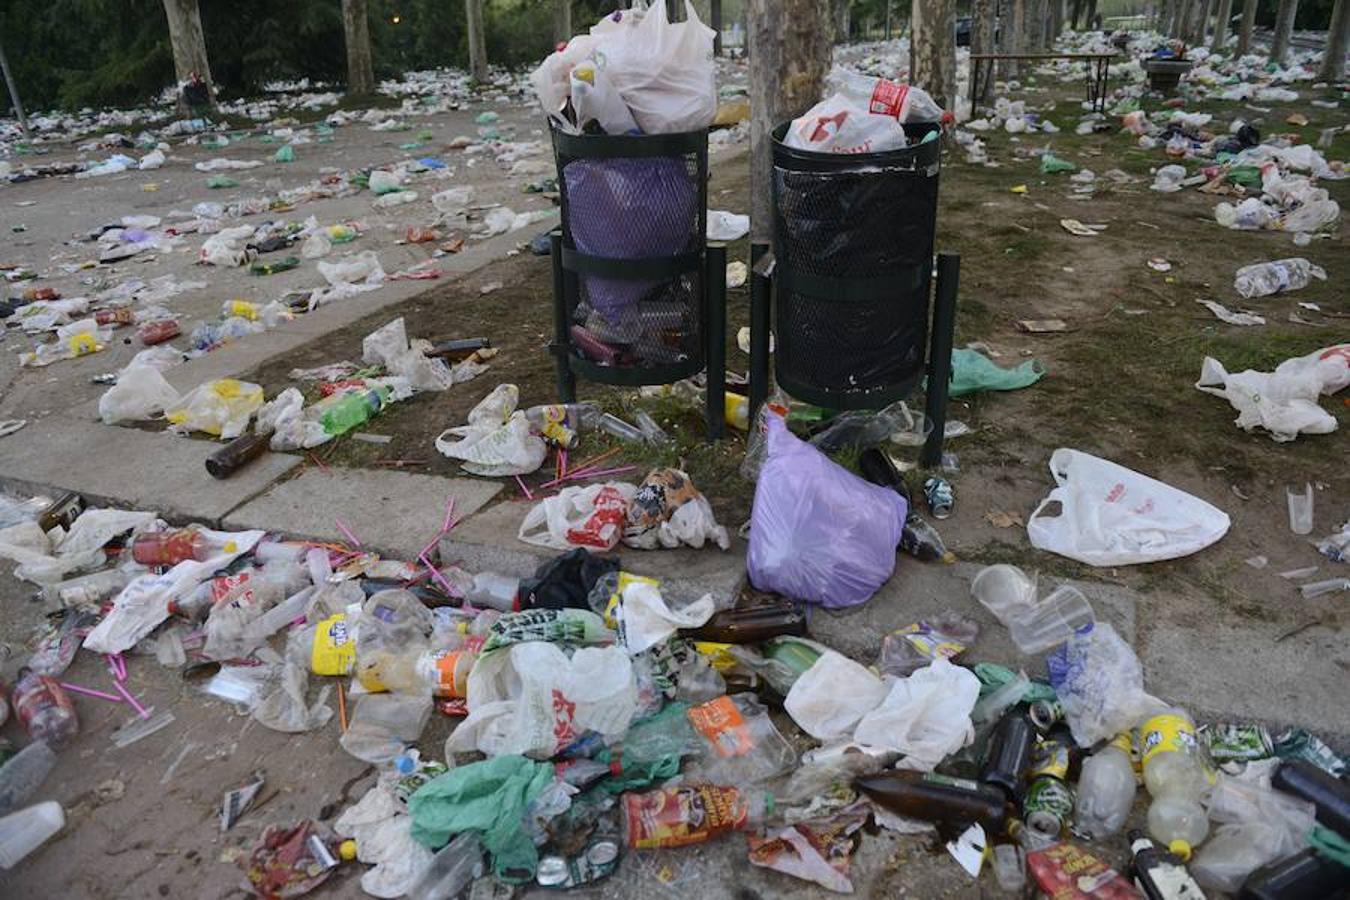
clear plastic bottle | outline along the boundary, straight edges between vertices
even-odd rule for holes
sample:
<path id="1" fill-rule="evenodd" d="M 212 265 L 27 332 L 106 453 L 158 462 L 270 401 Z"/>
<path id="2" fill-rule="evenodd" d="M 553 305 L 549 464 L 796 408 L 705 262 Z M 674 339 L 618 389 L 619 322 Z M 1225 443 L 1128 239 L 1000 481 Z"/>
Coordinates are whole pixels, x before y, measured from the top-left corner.
<path id="1" fill-rule="evenodd" d="M 1301 289 L 1307 286 L 1314 276 L 1325 279 L 1326 275 L 1324 271 L 1303 258 L 1290 258 L 1240 267 L 1234 275 L 1234 288 L 1244 299 L 1271 295 L 1284 291 Z"/>
<path id="2" fill-rule="evenodd" d="M 410 900 L 448 900 L 459 896 L 483 871 L 483 850 L 476 835 L 467 832 L 461 834 L 434 855 L 431 862 L 408 891 L 406 897 Z"/>
<path id="3" fill-rule="evenodd" d="M 1149 833 L 1172 852 L 1184 860 L 1190 857 L 1192 848 L 1203 842 L 1209 832 L 1208 817 L 1199 800 L 1209 786 L 1207 774 L 1199 753 L 1194 723 L 1183 710 L 1173 709 L 1148 719 L 1140 729 L 1144 781 L 1152 800 L 1147 816 Z"/>
<path id="4" fill-rule="evenodd" d="M 128 574 L 116 569 L 112 569 L 73 578 L 43 589 L 43 599 L 51 604 L 68 607 L 79 606 L 96 606 L 126 586 L 131 579 Z"/>
<path id="5" fill-rule="evenodd" d="M 472 586 L 465 596 L 465 601 L 475 606 L 488 608 L 505 612 L 514 611 L 517 607 L 520 579 L 495 573 L 485 572 L 474 576 Z"/>
<path id="6" fill-rule="evenodd" d="M 893 116 L 903 123 L 938 122 L 943 114 L 943 110 L 922 88 L 864 75 L 836 66 L 828 75 L 826 93 L 840 93 L 856 105 L 872 113 Z"/>
<path id="7" fill-rule="evenodd" d="M 1110 744 L 1084 761 L 1078 787 L 1078 801 L 1075 817 L 1077 829 L 1095 839 L 1099 840 L 1116 833 L 1123 827 L 1132 806 L 1136 790 L 1136 783 L 1129 750 L 1130 738 L 1127 733 L 1119 736 Z"/>
<path id="8" fill-rule="evenodd" d="M 7 761 L 0 769 L 0 815 L 5 815 L 22 805 L 36 792 L 55 765 L 56 753 L 43 741 L 35 741 Z"/>
<path id="9" fill-rule="evenodd" d="M 0 869 L 10 869 L 62 829 L 65 823 L 64 813 L 60 804 L 54 801 L 46 801 L 0 818 Z"/>

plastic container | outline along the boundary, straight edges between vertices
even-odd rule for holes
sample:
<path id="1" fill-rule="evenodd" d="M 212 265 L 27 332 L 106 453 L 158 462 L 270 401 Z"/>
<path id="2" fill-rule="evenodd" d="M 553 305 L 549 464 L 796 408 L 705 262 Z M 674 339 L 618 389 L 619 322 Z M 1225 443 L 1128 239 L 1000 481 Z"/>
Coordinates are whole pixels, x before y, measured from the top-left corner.
<path id="1" fill-rule="evenodd" d="M 10 697 L 10 701 L 16 717 L 29 736 L 35 740 L 44 742 L 57 749 L 78 733 L 79 725 L 74 706 L 69 696 L 54 678 L 39 675 L 26 669 L 21 671 L 19 680 L 14 686 Z"/>
<path id="2" fill-rule="evenodd" d="M 466 594 L 465 602 L 474 606 L 508 612 L 517 610 L 520 579 L 509 576 L 487 572 L 474 575 L 472 586 Z"/>
<path id="3" fill-rule="evenodd" d="M 64 827 L 65 817 L 61 805 L 54 801 L 46 801 L 0 818 L 0 868 L 10 869 L 39 847 Z"/>
<path id="4" fill-rule="evenodd" d="M 1020 568 L 1007 564 L 997 564 L 985 568 L 975 575 L 971 583 L 971 594 L 1002 623 L 1006 626 L 1015 618 L 1024 614 L 1036 603 L 1036 578 L 1026 575 Z"/>
<path id="5" fill-rule="evenodd" d="M 1067 641 L 1074 633 L 1095 623 L 1095 614 L 1089 602 L 1077 588 L 1064 584 L 1040 601 L 1022 616 L 1016 616 L 1009 624 L 1010 636 L 1023 654 L 1039 654 Z"/>
<path id="6" fill-rule="evenodd" d="M 477 836 L 467 832 L 461 834 L 436 853 L 431 862 L 404 895 L 410 900 L 448 900 L 459 896 L 472 881 L 483 874 L 483 850 Z"/>
<path id="7" fill-rule="evenodd" d="M 1305 483 L 1305 488 L 1303 492 L 1299 493 L 1287 487 L 1287 499 L 1290 530 L 1298 535 L 1306 535 L 1311 533 L 1314 523 L 1314 500 L 1313 489 L 1311 483 Z"/>
<path id="8" fill-rule="evenodd" d="M 347 728 L 340 740 L 341 746 L 352 756 L 377 765 L 391 763 L 402 754 L 406 746 L 419 738 L 432 709 L 431 695 L 420 696 L 392 693 L 362 695 L 356 704 Z"/>
<path id="9" fill-rule="evenodd" d="M 776 729 L 765 706 L 751 693 L 728 695 L 689 708 L 687 714 L 689 722 L 705 743 L 705 756 L 699 765 L 700 775 L 715 783 L 743 785 L 753 784 L 786 772 L 797 764 L 797 753 Z"/>
<path id="10" fill-rule="evenodd" d="M 72 578 L 43 590 L 44 600 L 67 607 L 80 606 L 96 606 L 123 589 L 130 582 L 130 577 L 127 573 L 113 569 Z"/>
<path id="11" fill-rule="evenodd" d="M 1113 742 L 1084 761 L 1078 785 L 1078 801 L 1075 814 L 1076 828 L 1096 841 L 1117 833 L 1123 826 L 1132 807 L 1137 787 L 1129 750 L 1130 736 L 1123 733 Z"/>
<path id="12" fill-rule="evenodd" d="M 0 815 L 6 815 L 26 802 L 39 788 L 55 765 L 56 754 L 44 741 L 35 741 L 7 761 L 0 769 Z"/>
<path id="13" fill-rule="evenodd" d="M 155 532 L 142 534 L 135 539 L 132 546 L 132 557 L 138 563 L 148 566 L 172 566 L 189 559 L 205 560 L 216 554 L 218 548 L 212 546 L 204 534 L 194 529 L 185 528 L 173 531 Z"/>
<path id="14" fill-rule="evenodd" d="M 1015 844 L 1000 844 L 993 847 L 993 865 L 995 876 L 1000 888 L 1006 892 L 1021 893 L 1026 883 L 1025 854 L 1022 848 Z"/>
<path id="15" fill-rule="evenodd" d="M 1192 848 L 1203 842 L 1209 833 L 1208 817 L 1199 799 L 1208 788 L 1208 777 L 1198 755 L 1194 723 L 1183 710 L 1175 709 L 1148 719 L 1140 729 L 1144 783 L 1153 799 L 1147 817 L 1149 833 L 1169 850 L 1183 859 L 1189 859 Z"/>

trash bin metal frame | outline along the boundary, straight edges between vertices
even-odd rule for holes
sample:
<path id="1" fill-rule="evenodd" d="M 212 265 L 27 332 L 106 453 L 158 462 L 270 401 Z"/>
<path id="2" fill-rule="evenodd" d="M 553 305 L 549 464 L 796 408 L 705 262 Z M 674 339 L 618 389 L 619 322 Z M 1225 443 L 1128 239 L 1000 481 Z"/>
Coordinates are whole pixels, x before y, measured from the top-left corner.
<path id="1" fill-rule="evenodd" d="M 707 242 L 707 130 L 655 135 L 576 135 L 563 132 L 550 123 L 561 204 L 561 225 L 550 234 L 554 303 L 554 339 L 548 347 L 555 358 L 558 392 L 562 402 L 575 402 L 577 376 L 601 384 L 632 387 L 675 383 L 707 369 L 707 419 L 710 439 L 724 436 L 725 350 L 725 244 Z M 578 251 L 569 225 L 570 201 L 564 169 L 568 161 L 587 159 L 631 159 L 692 158 L 696 166 L 696 228 L 685 251 L 669 256 L 638 258 L 609 257 Z M 571 332 L 573 314 L 581 298 L 581 278 L 588 275 L 623 281 L 671 281 L 692 272 L 698 280 L 697 319 L 699 332 L 696 351 L 680 362 L 635 366 L 603 366 L 575 352 Z"/>

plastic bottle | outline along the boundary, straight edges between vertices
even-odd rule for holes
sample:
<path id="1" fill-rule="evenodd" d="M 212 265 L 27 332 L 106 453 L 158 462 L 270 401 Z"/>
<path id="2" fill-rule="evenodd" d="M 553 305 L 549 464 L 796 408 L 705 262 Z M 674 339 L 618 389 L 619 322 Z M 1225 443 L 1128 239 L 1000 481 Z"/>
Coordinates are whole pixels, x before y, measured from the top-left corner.
<path id="1" fill-rule="evenodd" d="M 530 407 L 525 412 L 526 419 L 537 432 L 547 440 L 566 449 L 573 449 L 579 441 L 578 432 L 582 426 L 594 424 L 599 418 L 599 409 L 591 404 L 574 403 L 576 404 L 553 404 Z"/>
<path id="2" fill-rule="evenodd" d="M 642 431 L 633 425 L 609 413 L 605 413 L 599 417 L 596 423 L 598 428 L 622 440 L 637 443 L 644 442 L 645 437 Z"/>
<path id="3" fill-rule="evenodd" d="M 250 267 L 250 274 L 257 276 L 271 275 L 297 268 L 301 261 L 295 257 L 289 256 L 277 261 L 253 263 Z"/>
<path id="4" fill-rule="evenodd" d="M 54 801 L 46 801 L 0 818 L 0 869 L 10 869 L 62 829 L 65 823 L 65 817 L 61 805 Z"/>
<path id="5" fill-rule="evenodd" d="M 73 702 L 55 679 L 37 674 L 26 668 L 20 671 L 20 676 L 11 693 L 10 701 L 17 719 L 31 738 L 45 742 L 53 748 L 58 748 L 78 733 L 79 725 Z"/>
<path id="6" fill-rule="evenodd" d="M 42 784 L 55 764 L 56 755 L 47 743 L 39 740 L 30 744 L 0 767 L 0 815 L 6 815 L 26 802 Z"/>
<path id="7" fill-rule="evenodd" d="M 166 342 L 179 335 L 181 330 L 177 320 L 159 320 L 144 324 L 137 330 L 137 336 L 143 345 L 151 346 Z"/>
<path id="8" fill-rule="evenodd" d="M 938 561 L 952 564 L 956 559 L 955 555 L 948 551 L 938 531 L 919 515 L 910 513 L 903 528 L 899 549 L 925 562 Z"/>
<path id="9" fill-rule="evenodd" d="M 944 113 L 942 109 L 922 88 L 864 75 L 839 67 L 834 67 L 827 78 L 827 92 L 841 94 L 856 105 L 874 114 L 893 116 L 903 123 L 938 122 Z"/>
<path id="10" fill-rule="evenodd" d="M 489 572 L 474 575 L 472 586 L 465 596 L 465 602 L 474 606 L 488 608 L 504 612 L 517 611 L 520 579 Z"/>
<path id="11" fill-rule="evenodd" d="M 772 813 L 774 806 L 773 795 L 766 791 L 700 783 L 666 787 L 643 793 L 629 792 L 621 795 L 621 819 L 625 846 L 637 849 L 668 848 L 701 843 L 733 830 L 750 830 L 756 828 Z"/>
<path id="12" fill-rule="evenodd" d="M 1350 785 L 1342 778 L 1336 778 L 1324 770 L 1304 760 L 1289 760 L 1282 763 L 1270 781 L 1274 788 L 1290 793 L 1313 804 L 1316 809 L 1316 820 L 1328 828 L 1343 835 L 1350 835 Z"/>
<path id="13" fill-rule="evenodd" d="M 344 434 L 363 424 L 375 415 L 382 407 L 388 393 L 387 389 L 373 388 L 350 391 L 336 395 L 321 401 L 320 422 L 326 434 L 336 436 Z"/>
<path id="14" fill-rule="evenodd" d="M 906 817 L 963 828 L 978 822 L 995 834 L 1003 832 L 1007 817 L 1007 801 L 1001 789 L 969 780 L 910 770 L 895 770 L 857 779 L 854 785 L 880 804 Z"/>
<path id="15" fill-rule="evenodd" d="M 1259 868 L 1246 879 L 1238 895 L 1238 900 L 1322 900 L 1342 896 L 1350 870 L 1310 848 L 1299 853 Z"/>
<path id="16" fill-rule="evenodd" d="M 1117 833 L 1127 819 L 1135 797 L 1136 784 L 1129 748 L 1131 736 L 1127 733 L 1119 736 L 1110 744 L 1084 761 L 1078 785 L 1078 800 L 1075 818 L 1077 829 L 1094 839 L 1101 839 Z"/>
<path id="17" fill-rule="evenodd" d="M 1306 287 L 1314 276 L 1325 278 L 1325 272 L 1304 258 L 1291 258 L 1240 267 L 1235 274 L 1233 287 L 1244 298 L 1262 297 L 1289 290 L 1296 290 Z"/>
<path id="18" fill-rule="evenodd" d="M 1177 857 L 1158 848 L 1140 830 L 1131 830 L 1129 834 L 1132 854 L 1131 867 L 1134 883 L 1148 900 L 1204 900 L 1204 893 Z"/>
<path id="19" fill-rule="evenodd" d="M 483 873 L 483 851 L 478 839 L 474 834 L 466 832 L 461 834 L 436 853 L 431 862 L 405 894 L 409 900 L 448 900 L 459 896 L 469 884 Z"/>
<path id="20" fill-rule="evenodd" d="M 1144 781 L 1152 800 L 1148 813 L 1148 829 L 1150 834 L 1183 860 L 1189 859 L 1193 847 L 1199 845 L 1208 835 L 1208 819 L 1199 799 L 1208 786 L 1208 778 L 1198 753 L 1194 723 L 1183 710 L 1174 709 L 1148 719 L 1140 729 Z"/>
<path id="21" fill-rule="evenodd" d="M 43 598 L 50 604 L 68 607 L 77 606 L 96 606 L 125 587 L 130 582 L 130 576 L 120 570 L 112 569 L 66 580 L 43 590 Z"/>

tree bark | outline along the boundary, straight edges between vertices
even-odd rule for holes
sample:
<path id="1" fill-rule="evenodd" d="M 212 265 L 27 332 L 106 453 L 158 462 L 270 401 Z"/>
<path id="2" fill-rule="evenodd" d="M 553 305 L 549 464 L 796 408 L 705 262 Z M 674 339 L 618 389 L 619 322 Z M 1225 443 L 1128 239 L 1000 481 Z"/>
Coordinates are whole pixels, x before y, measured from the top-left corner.
<path id="1" fill-rule="evenodd" d="M 996 52 L 994 45 L 996 0 L 972 0 L 972 16 L 970 54 L 987 54 Z M 988 103 L 992 95 L 992 78 L 987 78 L 980 96 L 975 98 L 975 103 Z M 973 78 L 974 67 L 973 62 L 970 70 Z"/>
<path id="2" fill-rule="evenodd" d="M 571 0 L 554 0 L 553 7 L 553 33 L 555 44 L 562 44 L 568 42 L 573 36 L 572 13 L 572 5 Z"/>
<path id="3" fill-rule="evenodd" d="M 830 65 L 832 51 L 828 4 L 813 0 L 749 0 L 746 7 L 751 117 L 751 240 L 759 244 L 772 241 L 771 132 L 777 125 L 801 115 L 820 100 L 824 79 Z"/>
<path id="4" fill-rule="evenodd" d="M 1098 30 L 1096 25 L 1098 4 L 1097 0 L 1088 0 L 1086 13 L 1087 17 L 1087 26 L 1089 30 Z"/>
<path id="5" fill-rule="evenodd" d="M 1345 0 L 1336 0 L 1330 20 L 1326 53 L 1317 79 L 1336 83 L 1344 78 L 1346 56 L 1350 49 L 1350 3 Z"/>
<path id="6" fill-rule="evenodd" d="M 1015 54 L 1025 52 L 1025 44 L 1027 0 L 1006 0 L 1004 20 L 1002 26 L 1004 53 Z M 1004 79 L 1016 78 L 1020 71 L 1020 66 L 1015 60 L 1004 63 Z"/>
<path id="7" fill-rule="evenodd" d="M 1224 52 L 1229 32 L 1229 23 L 1232 13 L 1232 0 L 1219 0 L 1218 8 L 1214 25 L 1214 33 L 1211 45 L 1211 52 L 1218 53 Z"/>
<path id="8" fill-rule="evenodd" d="M 1195 0 L 1179 0 L 1178 4 L 1169 33 L 1171 37 L 1185 41 L 1187 32 L 1187 25 L 1193 10 Z"/>
<path id="9" fill-rule="evenodd" d="M 723 52 L 722 30 L 723 22 L 722 0 L 710 0 L 709 9 L 710 26 L 714 31 L 714 56 L 721 56 Z"/>
<path id="10" fill-rule="evenodd" d="M 832 0 L 833 37 L 834 43 L 847 43 L 850 37 L 851 24 L 850 19 L 850 0 Z"/>
<path id="11" fill-rule="evenodd" d="M 368 95 L 374 93 L 374 80 L 368 18 L 367 0 L 342 0 L 342 13 L 347 59 L 347 92 L 352 95 Z"/>
<path id="12" fill-rule="evenodd" d="M 1287 56 L 1298 6 L 1297 0 L 1280 0 L 1271 46 L 1270 60 L 1279 64 L 1283 65 Z"/>
<path id="13" fill-rule="evenodd" d="M 1051 45 L 1055 44 L 1064 29 L 1065 15 L 1065 0 L 1051 0 L 1052 7 L 1051 24 Z"/>
<path id="14" fill-rule="evenodd" d="M 488 66 L 485 39 L 484 0 L 465 0 L 466 17 L 470 70 L 471 78 L 480 83 L 485 83 L 488 79 Z"/>
<path id="15" fill-rule="evenodd" d="M 190 80 L 195 72 L 206 84 L 212 107 L 214 103 L 215 94 L 197 0 L 163 0 L 169 27 L 176 79 L 180 85 Z M 180 90 L 177 102 L 180 114 L 188 112 Z"/>
<path id="16" fill-rule="evenodd" d="M 1250 51 L 1251 43 L 1258 4 L 1257 0 L 1244 0 L 1243 14 L 1239 31 L 1238 43 L 1235 52 L 1237 56 L 1247 55 Z"/>
<path id="17" fill-rule="evenodd" d="M 913 0 L 911 8 L 910 44 L 911 50 L 910 83 L 925 89 L 942 108 L 951 109 L 956 99 L 955 0 Z"/>
<path id="18" fill-rule="evenodd" d="M 1209 21 L 1214 12 L 1216 0 L 1205 0 L 1199 7 L 1200 14 L 1194 30 L 1193 41 L 1196 45 L 1200 45 L 1204 43 L 1206 39 Z"/>

